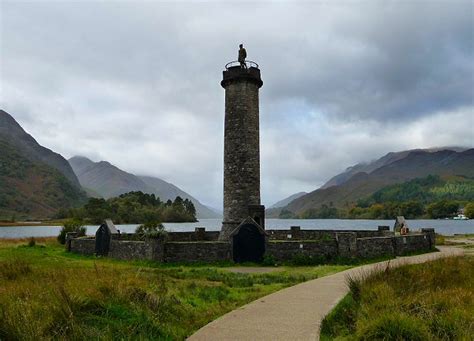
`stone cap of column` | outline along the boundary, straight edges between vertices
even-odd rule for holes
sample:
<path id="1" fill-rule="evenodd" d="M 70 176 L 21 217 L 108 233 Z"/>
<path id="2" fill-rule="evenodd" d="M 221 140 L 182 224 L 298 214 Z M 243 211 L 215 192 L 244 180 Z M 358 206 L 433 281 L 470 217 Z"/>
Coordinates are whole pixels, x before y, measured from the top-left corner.
<path id="1" fill-rule="evenodd" d="M 241 67 L 240 63 L 234 61 L 229 63 L 225 66 L 226 70 L 223 73 L 223 80 L 221 81 L 221 85 L 224 89 L 229 84 L 235 81 L 243 80 L 253 82 L 258 85 L 259 89 L 263 85 L 263 81 L 261 79 L 260 70 L 255 62 L 249 61 L 245 61 L 246 67 Z M 234 64 L 238 63 L 237 65 Z"/>

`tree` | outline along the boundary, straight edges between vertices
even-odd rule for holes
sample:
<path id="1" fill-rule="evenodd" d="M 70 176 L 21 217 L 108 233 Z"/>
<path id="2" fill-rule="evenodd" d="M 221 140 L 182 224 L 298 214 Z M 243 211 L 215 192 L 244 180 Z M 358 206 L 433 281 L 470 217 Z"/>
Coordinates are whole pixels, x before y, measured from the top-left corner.
<path id="1" fill-rule="evenodd" d="M 283 208 L 279 215 L 279 218 L 282 219 L 291 219 L 295 217 L 294 213 L 288 210 L 284 209 Z"/>
<path id="2" fill-rule="evenodd" d="M 81 208 L 71 209 L 68 216 L 81 219 L 94 224 L 99 224 L 108 218 L 119 224 L 124 223 L 142 223 L 152 221 L 179 222 L 187 222 L 196 221 L 196 210 L 192 202 L 188 199 L 184 200 L 179 196 L 173 201 L 169 200 L 165 203 L 153 194 L 149 194 L 138 191 L 133 191 L 107 200 L 103 199 L 92 198 Z"/>
<path id="3" fill-rule="evenodd" d="M 470 219 L 474 219 L 474 202 L 470 202 L 464 206 L 464 214 Z"/>
<path id="4" fill-rule="evenodd" d="M 197 216 L 196 215 L 196 210 L 194 205 L 191 200 L 190 200 L 186 198 L 184 201 L 185 212 L 193 217 Z"/>
<path id="5" fill-rule="evenodd" d="M 416 218 L 422 215 L 423 215 L 424 209 L 423 205 L 420 203 L 416 201 L 411 201 L 400 204 L 400 210 L 399 208 L 400 214 L 406 218 L 411 219 Z"/>
<path id="6" fill-rule="evenodd" d="M 456 215 L 459 208 L 459 203 L 455 201 L 442 200 L 431 204 L 427 206 L 426 210 L 429 217 L 433 219 L 436 219 L 450 217 Z"/>
<path id="7" fill-rule="evenodd" d="M 141 238 L 150 238 L 165 237 L 167 236 L 167 232 L 162 224 L 156 221 L 151 221 L 153 222 L 148 222 L 137 227 L 135 233 L 141 236 Z"/>
<path id="8" fill-rule="evenodd" d="M 86 232 L 86 228 L 83 225 L 82 221 L 76 220 L 77 219 L 72 219 L 65 222 L 57 238 L 58 240 L 61 244 L 65 244 L 66 240 L 66 234 L 70 232 L 74 232 L 78 233 L 77 237 L 84 236 L 85 236 Z"/>

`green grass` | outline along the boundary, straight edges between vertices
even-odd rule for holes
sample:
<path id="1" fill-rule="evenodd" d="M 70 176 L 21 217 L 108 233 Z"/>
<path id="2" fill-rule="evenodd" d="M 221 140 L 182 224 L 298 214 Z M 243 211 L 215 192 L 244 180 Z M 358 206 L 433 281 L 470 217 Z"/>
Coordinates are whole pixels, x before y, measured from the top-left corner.
<path id="1" fill-rule="evenodd" d="M 467 243 L 460 241 L 461 240 L 468 239 L 472 239 L 474 238 L 474 234 L 459 234 L 452 236 L 445 236 L 440 234 L 436 234 L 436 245 L 463 245 Z"/>
<path id="2" fill-rule="evenodd" d="M 223 314 L 267 294 L 301 282 L 347 269 L 349 265 L 337 265 L 281 267 L 281 271 L 259 274 L 242 274 L 228 271 L 229 263 L 218 265 L 201 264 L 195 265 L 160 264 L 151 262 L 127 262 L 103 258 L 85 257 L 68 253 L 53 239 L 37 238 L 34 246 L 28 246 L 29 240 L 13 241 L 0 240 L 0 340 L 65 339 L 83 340 L 100 339 L 184 339 L 199 328 Z"/>
<path id="3" fill-rule="evenodd" d="M 370 274 L 361 278 L 353 278 L 348 280 L 350 292 L 323 321 L 321 328 L 321 340 L 471 340 L 474 333 L 474 258 L 465 256 L 441 259 L 424 264 L 408 265 L 397 268 L 390 268 Z"/>

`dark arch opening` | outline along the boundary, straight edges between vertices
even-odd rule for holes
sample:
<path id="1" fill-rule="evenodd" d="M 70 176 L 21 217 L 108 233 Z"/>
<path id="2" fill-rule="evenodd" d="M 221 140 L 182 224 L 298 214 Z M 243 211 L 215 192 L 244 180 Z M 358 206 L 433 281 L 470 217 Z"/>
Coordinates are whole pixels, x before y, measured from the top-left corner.
<path id="1" fill-rule="evenodd" d="M 241 226 L 236 234 L 232 237 L 233 247 L 233 260 L 238 263 L 245 262 L 260 262 L 263 260 L 263 256 L 265 252 L 265 238 L 258 227 L 253 224 L 248 223 Z"/>
<path id="2" fill-rule="evenodd" d="M 97 256 L 107 256 L 109 251 L 110 239 L 110 234 L 105 224 L 102 224 L 97 231 L 95 237 L 95 252 Z"/>

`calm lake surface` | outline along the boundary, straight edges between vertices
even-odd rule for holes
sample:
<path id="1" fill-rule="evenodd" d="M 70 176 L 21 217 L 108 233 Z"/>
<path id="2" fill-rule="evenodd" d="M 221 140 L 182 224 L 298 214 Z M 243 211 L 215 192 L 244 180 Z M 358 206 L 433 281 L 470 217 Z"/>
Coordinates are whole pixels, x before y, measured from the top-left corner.
<path id="1" fill-rule="evenodd" d="M 387 225 L 393 228 L 394 220 L 355 220 L 333 219 L 266 219 L 266 229 L 288 229 L 292 226 L 299 226 L 303 229 L 340 229 L 344 230 L 371 229 L 376 230 L 378 225 Z M 474 233 L 474 220 L 408 220 L 408 225 L 411 230 L 415 230 L 426 227 L 435 228 L 436 232 L 445 235 L 449 235 L 470 233 Z M 11 227 L 0 227 L 0 238 L 50 237 L 58 235 L 61 227 L 57 226 L 13 226 Z M 222 219 L 202 219 L 196 223 L 164 223 L 165 228 L 169 231 L 177 232 L 182 231 L 194 231 L 194 227 L 205 227 L 210 231 L 218 231 L 221 227 Z M 138 225 L 135 224 L 131 225 L 116 225 L 121 232 L 133 232 Z M 98 226 L 87 226 L 87 235 L 94 235 Z"/>

